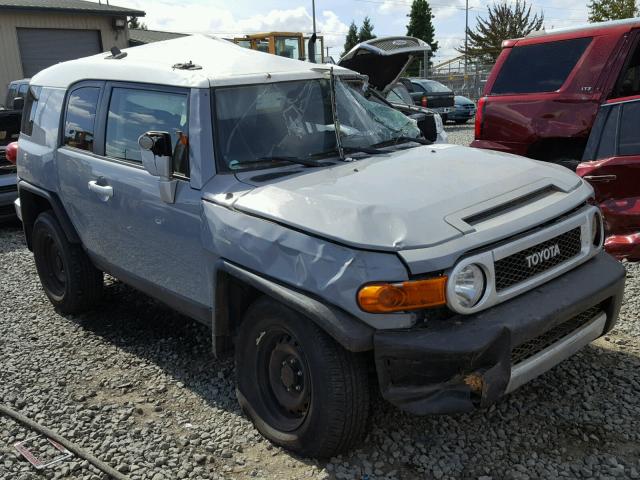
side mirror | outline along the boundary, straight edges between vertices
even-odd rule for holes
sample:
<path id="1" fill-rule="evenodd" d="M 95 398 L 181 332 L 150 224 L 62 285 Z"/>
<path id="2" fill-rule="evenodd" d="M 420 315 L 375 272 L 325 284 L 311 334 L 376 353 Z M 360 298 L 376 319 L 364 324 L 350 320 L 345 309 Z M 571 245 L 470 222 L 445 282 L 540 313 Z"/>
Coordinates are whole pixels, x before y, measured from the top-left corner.
<path id="1" fill-rule="evenodd" d="M 160 177 L 167 180 L 171 177 L 173 172 L 172 143 L 170 134 L 166 132 L 149 131 L 139 137 L 138 142 L 141 149 L 141 154 L 143 166 L 151 175 Z"/>
<path id="2" fill-rule="evenodd" d="M 17 97 L 15 98 L 14 98 L 12 106 L 13 106 L 13 110 L 23 110 L 24 104 L 24 98 L 22 97 Z"/>
<path id="3" fill-rule="evenodd" d="M 171 178 L 173 174 L 173 167 L 172 144 L 171 136 L 168 132 L 150 131 L 141 135 L 138 139 L 138 143 L 141 149 L 141 154 L 143 166 L 151 175 L 158 177 L 159 191 L 161 200 L 167 203 L 174 203 L 176 194 L 177 185 L 177 181 Z"/>

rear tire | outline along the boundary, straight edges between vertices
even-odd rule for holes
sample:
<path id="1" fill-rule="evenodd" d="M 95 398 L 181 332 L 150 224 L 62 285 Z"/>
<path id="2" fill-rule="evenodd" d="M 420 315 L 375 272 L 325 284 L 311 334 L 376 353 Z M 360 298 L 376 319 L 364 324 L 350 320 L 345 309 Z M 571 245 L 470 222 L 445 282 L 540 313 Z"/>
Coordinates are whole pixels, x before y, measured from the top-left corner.
<path id="1" fill-rule="evenodd" d="M 32 234 L 34 259 L 40 280 L 46 295 L 57 310 L 65 314 L 73 314 L 90 309 L 101 298 L 103 283 L 103 273 L 96 269 L 80 245 L 69 242 L 54 214 L 45 211 L 39 215 L 34 223 Z"/>
<path id="2" fill-rule="evenodd" d="M 356 446 L 365 436 L 370 410 L 370 393 L 366 360 L 364 356 L 346 351 L 314 323 L 296 312 L 266 297 L 261 297 L 249 308 L 239 329 L 235 351 L 238 400 L 261 434 L 274 443 L 304 456 L 324 458 L 346 452 Z"/>

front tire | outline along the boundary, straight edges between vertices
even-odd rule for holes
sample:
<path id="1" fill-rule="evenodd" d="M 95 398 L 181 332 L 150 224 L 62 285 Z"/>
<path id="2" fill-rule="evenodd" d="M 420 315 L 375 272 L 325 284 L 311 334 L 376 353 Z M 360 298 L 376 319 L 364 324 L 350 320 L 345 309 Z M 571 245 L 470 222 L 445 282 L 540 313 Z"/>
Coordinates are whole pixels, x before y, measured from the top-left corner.
<path id="1" fill-rule="evenodd" d="M 90 309 L 100 299 L 103 285 L 103 273 L 95 268 L 80 245 L 69 242 L 59 223 L 53 214 L 49 212 L 44 212 L 39 215 L 34 223 L 32 234 L 34 259 L 39 277 L 46 295 L 57 310 L 64 314 L 73 314 Z"/>
<path id="2" fill-rule="evenodd" d="M 314 323 L 296 312 L 268 298 L 259 298 L 249 309 L 239 329 L 235 351 L 238 400 L 261 434 L 274 443 L 304 456 L 324 458 L 343 453 L 355 447 L 365 436 L 370 409 L 370 395 L 366 361 L 362 354 L 356 354 L 346 351 Z"/>

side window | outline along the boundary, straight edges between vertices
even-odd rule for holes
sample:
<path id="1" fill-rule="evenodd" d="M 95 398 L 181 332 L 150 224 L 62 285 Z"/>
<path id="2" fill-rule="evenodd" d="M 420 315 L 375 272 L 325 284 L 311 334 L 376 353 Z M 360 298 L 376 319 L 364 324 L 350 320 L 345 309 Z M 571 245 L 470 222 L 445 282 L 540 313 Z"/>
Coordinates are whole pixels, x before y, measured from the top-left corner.
<path id="1" fill-rule="evenodd" d="M 106 156 L 117 159 L 140 163 L 141 155 L 138 140 L 139 136 L 148 131 L 164 131 L 171 134 L 174 156 L 174 172 L 185 176 L 189 175 L 187 140 L 188 126 L 188 95 L 184 94 L 139 89 L 113 88 L 110 101 L 106 129 L 105 152 Z"/>
<path id="2" fill-rule="evenodd" d="M 640 155 L 640 134 L 638 127 L 640 124 L 640 101 L 626 103 L 622 105 L 622 111 L 620 121 L 620 126 L 619 147 L 618 149 L 619 155 Z"/>
<path id="3" fill-rule="evenodd" d="M 41 87 L 31 87 L 28 91 L 25 101 L 21 124 L 21 132 L 26 135 L 31 136 L 33 131 L 33 125 L 40 95 Z"/>
<path id="4" fill-rule="evenodd" d="M 71 92 L 68 100 L 64 128 L 63 144 L 72 147 L 93 152 L 96 111 L 100 90 L 98 87 L 81 87 Z"/>
<path id="5" fill-rule="evenodd" d="M 601 131 L 597 153 L 595 159 L 599 159 L 608 158 L 616 155 L 616 149 L 619 113 L 619 104 L 610 108 L 608 114 L 603 117 L 605 122 Z"/>
<path id="6" fill-rule="evenodd" d="M 615 89 L 610 98 L 617 98 L 640 95 L 640 43 L 638 43 L 627 65 L 621 74 Z"/>
<path id="7" fill-rule="evenodd" d="M 560 89 L 592 40 L 591 38 L 579 38 L 575 39 L 513 47 L 500 70 L 492 88 L 491 94 L 510 94 L 544 92 L 552 92 Z"/>

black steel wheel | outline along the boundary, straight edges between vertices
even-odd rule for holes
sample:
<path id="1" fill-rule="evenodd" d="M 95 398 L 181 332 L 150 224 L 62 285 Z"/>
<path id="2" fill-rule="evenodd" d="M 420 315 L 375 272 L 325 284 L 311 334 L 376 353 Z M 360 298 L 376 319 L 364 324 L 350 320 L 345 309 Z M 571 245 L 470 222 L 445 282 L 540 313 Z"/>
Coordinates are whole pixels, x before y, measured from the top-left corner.
<path id="1" fill-rule="evenodd" d="M 76 313 L 90 308 L 100 299 L 103 283 L 103 274 L 95 268 L 80 245 L 69 242 L 59 223 L 53 214 L 49 212 L 44 212 L 39 215 L 34 223 L 32 234 L 32 244 L 35 262 L 42 286 L 51 303 L 62 313 Z"/>
<path id="2" fill-rule="evenodd" d="M 284 329 L 275 329 L 266 333 L 258 346 L 258 367 L 267 370 L 260 373 L 257 378 L 263 397 L 267 403 L 267 411 L 270 417 L 270 423 L 280 430 L 291 431 L 299 427 L 304 421 L 309 410 L 311 394 L 311 380 L 310 373 L 304 353 L 292 333 Z"/>
<path id="3" fill-rule="evenodd" d="M 367 364 L 364 355 L 348 352 L 310 320 L 296 312 L 266 297 L 262 297 L 251 306 L 244 317 L 236 338 L 235 355 L 238 399 L 242 407 L 262 434 L 274 443 L 304 456 L 317 457 L 328 457 L 345 452 L 356 446 L 365 435 L 370 408 L 370 403 Z"/>

